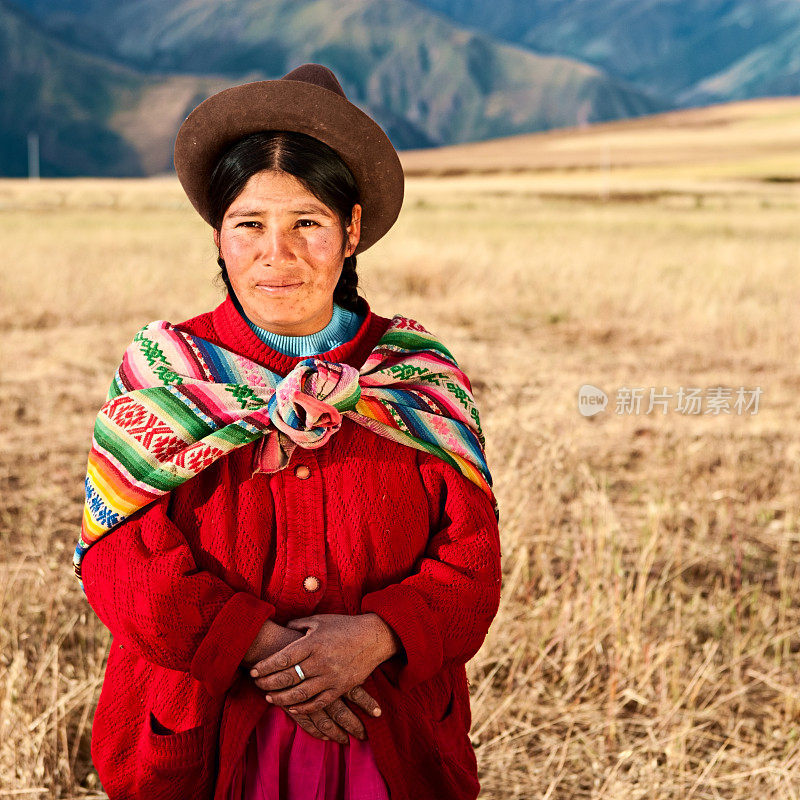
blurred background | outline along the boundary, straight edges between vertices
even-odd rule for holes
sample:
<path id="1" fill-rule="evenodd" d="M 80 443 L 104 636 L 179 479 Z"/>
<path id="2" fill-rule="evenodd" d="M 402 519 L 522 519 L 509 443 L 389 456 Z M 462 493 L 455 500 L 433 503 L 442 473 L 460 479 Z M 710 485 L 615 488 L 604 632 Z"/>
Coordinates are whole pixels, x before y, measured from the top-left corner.
<path id="1" fill-rule="evenodd" d="M 392 232 L 358 259 L 362 291 L 376 313 L 409 315 L 443 338 L 470 377 L 480 406 L 501 514 L 504 574 L 502 606 L 482 649 L 468 666 L 482 798 L 726 798 L 800 798 L 800 455 L 797 358 L 800 334 L 800 0 L 126 0 L 0 0 L 0 441 L 0 797 L 103 798 L 90 758 L 90 727 L 110 639 L 71 574 L 92 425 L 121 353 L 136 331 L 153 318 L 179 321 L 212 308 L 222 299 L 211 232 L 190 206 L 171 170 L 174 136 L 189 110 L 215 91 L 245 81 L 278 77 L 307 61 L 333 68 L 350 99 L 379 121 L 399 150 L 407 177 L 404 207 Z M 609 397 L 604 411 L 586 417 L 578 395 L 587 384 Z M 737 393 L 758 403 L 736 406 Z"/>
<path id="2" fill-rule="evenodd" d="M 665 110 L 800 92 L 800 3 L 790 0 L 507 0 L 487 3 L 476 0 L 349 0 L 135 0 L 111 4 L 103 0 L 1 0 L 0 5 L 0 66 L 4 87 L 0 104 L 0 175 L 28 175 L 27 136 L 36 137 L 41 176 L 143 176 L 171 170 L 173 137 L 182 120 L 198 102 L 226 85 L 281 76 L 303 62 L 321 62 L 336 72 L 349 98 L 377 119 L 398 149 L 417 149 L 632 117 Z"/>

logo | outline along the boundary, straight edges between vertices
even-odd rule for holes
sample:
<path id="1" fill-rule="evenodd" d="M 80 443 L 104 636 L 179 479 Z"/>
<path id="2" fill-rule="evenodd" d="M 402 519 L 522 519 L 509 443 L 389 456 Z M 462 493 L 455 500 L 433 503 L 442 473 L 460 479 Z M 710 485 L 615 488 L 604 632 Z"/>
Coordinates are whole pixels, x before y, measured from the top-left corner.
<path id="1" fill-rule="evenodd" d="M 580 414 L 586 417 L 592 416 L 605 410 L 608 402 L 608 397 L 604 391 L 590 384 L 583 384 L 578 391 L 578 409 Z"/>

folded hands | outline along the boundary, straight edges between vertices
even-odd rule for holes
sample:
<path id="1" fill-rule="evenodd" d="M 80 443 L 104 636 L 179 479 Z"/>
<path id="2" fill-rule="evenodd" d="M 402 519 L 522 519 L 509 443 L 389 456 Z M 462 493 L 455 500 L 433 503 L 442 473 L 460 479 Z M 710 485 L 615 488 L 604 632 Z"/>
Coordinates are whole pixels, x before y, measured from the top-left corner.
<path id="1" fill-rule="evenodd" d="M 363 724 L 343 701 L 348 698 L 373 717 L 381 714 L 378 703 L 366 692 L 361 684 L 379 664 L 401 651 L 402 645 L 390 627 L 375 613 L 357 615 L 321 614 L 291 620 L 285 627 L 268 620 L 262 628 L 242 662 L 258 688 L 264 690 L 267 701 L 282 707 L 306 731 L 317 738 L 347 743 L 347 732 L 363 741 L 366 737 Z M 304 677 L 294 668 L 299 665 Z"/>

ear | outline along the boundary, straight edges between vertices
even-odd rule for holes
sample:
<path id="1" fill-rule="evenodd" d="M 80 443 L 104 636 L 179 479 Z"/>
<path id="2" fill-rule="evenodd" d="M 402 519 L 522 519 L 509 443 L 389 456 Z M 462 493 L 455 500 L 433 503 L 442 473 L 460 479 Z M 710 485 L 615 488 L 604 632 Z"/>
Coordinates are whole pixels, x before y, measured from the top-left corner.
<path id="1" fill-rule="evenodd" d="M 219 251 L 220 248 L 220 234 L 219 230 L 213 229 L 213 237 L 215 245 Z"/>
<path id="2" fill-rule="evenodd" d="M 362 208 L 360 204 L 355 204 L 352 211 L 350 224 L 347 227 L 348 245 L 346 251 L 348 256 L 352 255 L 360 240 L 361 230 L 361 220 Z"/>

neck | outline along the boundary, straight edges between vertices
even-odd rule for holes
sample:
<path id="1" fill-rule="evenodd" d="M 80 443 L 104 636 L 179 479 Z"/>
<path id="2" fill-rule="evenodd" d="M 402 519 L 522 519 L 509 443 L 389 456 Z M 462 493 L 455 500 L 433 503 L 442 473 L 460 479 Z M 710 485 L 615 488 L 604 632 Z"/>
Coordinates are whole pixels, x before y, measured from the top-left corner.
<path id="1" fill-rule="evenodd" d="M 239 313 L 260 340 L 279 353 L 292 356 L 310 356 L 328 352 L 351 340 L 357 333 L 364 318 L 333 303 L 332 313 L 327 324 L 315 331 L 304 335 L 288 335 L 261 327 L 247 317 L 236 296 L 232 293 L 231 298 Z"/>
<path id="2" fill-rule="evenodd" d="M 285 375 L 301 361 L 308 356 L 293 356 L 282 354 L 259 338 L 235 306 L 229 294 L 225 299 L 212 313 L 211 319 L 214 331 L 213 338 L 215 342 L 264 366 L 277 374 Z M 372 313 L 367 302 L 362 302 L 357 312 L 367 317 L 353 339 L 332 350 L 319 355 L 326 360 L 336 363 L 345 363 L 356 368 L 360 368 L 389 325 L 391 320 Z"/>

